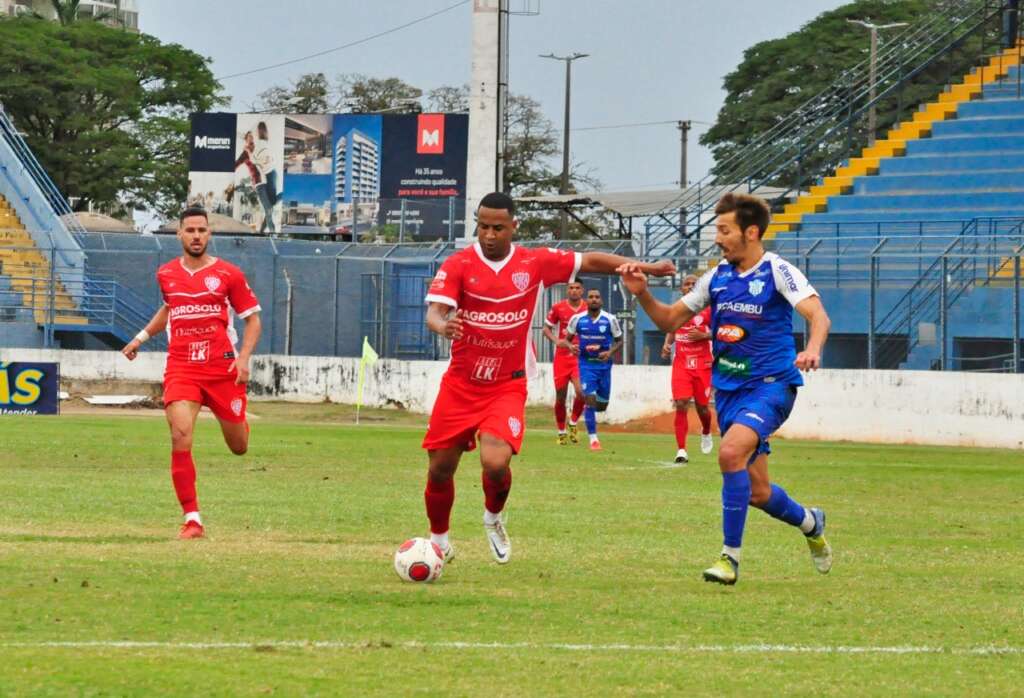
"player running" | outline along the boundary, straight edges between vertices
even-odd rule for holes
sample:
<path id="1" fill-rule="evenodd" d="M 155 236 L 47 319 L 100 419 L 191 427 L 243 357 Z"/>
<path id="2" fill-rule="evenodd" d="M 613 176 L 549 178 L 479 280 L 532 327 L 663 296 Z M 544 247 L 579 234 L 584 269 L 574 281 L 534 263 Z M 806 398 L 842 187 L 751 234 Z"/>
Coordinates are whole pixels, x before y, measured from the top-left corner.
<path id="1" fill-rule="evenodd" d="M 817 508 L 805 508 L 789 497 L 783 488 L 771 482 L 768 473 L 769 436 L 788 418 L 803 379 L 799 370 L 817 370 L 830 321 L 817 293 L 798 269 L 763 248 L 762 237 L 771 216 L 765 201 L 749 195 L 726 194 L 716 206 L 716 242 L 724 257 L 715 270 L 708 271 L 688 294 L 670 307 L 656 300 L 649 291 L 643 270 L 633 262 L 620 268 L 623 281 L 658 327 L 671 332 L 688 322 L 704 307 L 711 306 L 714 350 L 713 382 L 721 437 L 719 463 L 723 478 L 722 497 L 724 546 L 719 560 L 702 574 L 705 580 L 730 585 L 737 582 L 741 546 L 748 505 L 752 505 L 799 529 L 805 534 L 815 568 L 824 575 L 832 566 L 832 551 L 824 536 L 825 513 Z M 811 330 L 804 350 L 796 354 L 792 334 L 792 308 L 807 320 Z"/>
<path id="2" fill-rule="evenodd" d="M 484 196 L 477 210 L 477 242 L 447 258 L 433 280 L 427 295 L 426 325 L 432 332 L 452 340 L 450 361 L 434 405 L 423 445 L 428 452 L 428 475 L 424 498 L 433 542 L 441 548 L 447 561 L 453 559 L 454 552 L 449 539 L 449 522 L 455 494 L 453 477 L 463 453 L 476 449 L 479 440 L 485 508 L 483 521 L 487 540 L 494 559 L 501 565 L 510 561 L 511 544 L 501 515 L 511 488 L 511 457 L 521 449 L 525 427 L 524 416 L 528 373 L 535 363 L 530 335 L 532 315 L 543 287 L 571 282 L 579 272 L 610 273 L 630 260 L 621 256 L 597 252 L 580 253 L 548 248 L 526 248 L 511 243 L 517 227 L 514 202 L 507 194 L 496 192 Z M 671 262 L 632 265 L 640 271 L 663 277 L 675 272 Z"/>
<path id="3" fill-rule="evenodd" d="M 553 372 L 556 395 L 554 410 L 558 431 L 557 444 L 567 445 L 568 441 L 578 444 L 577 422 L 585 406 L 580 380 L 579 365 L 573 343 L 566 338 L 566 329 L 572 316 L 584 311 L 583 286 L 581 282 L 575 281 L 568 285 L 565 299 L 553 305 L 546 318 L 542 333 L 556 346 L 553 364 Z M 566 402 L 568 386 L 571 381 L 574 389 L 574 400 L 566 434 Z"/>
<path id="4" fill-rule="evenodd" d="M 687 413 L 689 404 L 692 398 L 702 427 L 701 451 L 705 455 L 711 453 L 713 446 L 711 431 L 711 415 L 708 405 L 711 392 L 711 367 L 712 361 L 710 324 L 711 308 L 705 308 L 675 332 L 667 333 L 661 354 L 663 358 L 670 358 L 675 344 L 675 351 L 672 366 L 671 390 L 675 413 L 674 427 L 678 450 L 675 459 L 675 463 L 688 463 L 686 444 L 689 423 Z M 691 291 L 699 278 L 691 273 L 682 280 L 681 289 L 684 296 Z"/>
<path id="5" fill-rule="evenodd" d="M 180 216 L 177 234 L 183 249 L 183 255 L 161 266 L 156 274 L 164 303 L 151 320 L 121 351 L 129 360 L 136 358 L 139 347 L 154 334 L 167 328 L 169 343 L 163 388 L 163 399 L 172 442 L 171 463 L 172 482 L 186 519 L 178 537 L 184 539 L 201 538 L 204 534 L 196 493 L 196 473 L 191 451 L 195 421 L 202 405 L 208 406 L 219 421 L 225 442 L 234 455 L 243 455 L 248 449 L 249 426 L 246 420 L 246 387 L 250 374 L 250 358 L 258 341 L 261 329 L 259 303 L 240 268 L 206 253 L 211 232 L 205 209 L 188 207 Z M 245 321 L 242 348 L 235 351 L 236 336 L 231 319 L 232 311 Z"/>
<path id="6" fill-rule="evenodd" d="M 572 316 L 567 329 L 567 338 L 578 337 L 578 344 L 573 346 L 574 353 L 578 355 L 580 378 L 586 402 L 584 414 L 591 450 L 600 451 L 601 446 L 597 433 L 596 413 L 606 411 L 610 399 L 612 359 L 622 345 L 622 330 L 617 318 L 602 309 L 603 303 L 600 291 L 592 288 L 587 294 L 587 312 Z"/>

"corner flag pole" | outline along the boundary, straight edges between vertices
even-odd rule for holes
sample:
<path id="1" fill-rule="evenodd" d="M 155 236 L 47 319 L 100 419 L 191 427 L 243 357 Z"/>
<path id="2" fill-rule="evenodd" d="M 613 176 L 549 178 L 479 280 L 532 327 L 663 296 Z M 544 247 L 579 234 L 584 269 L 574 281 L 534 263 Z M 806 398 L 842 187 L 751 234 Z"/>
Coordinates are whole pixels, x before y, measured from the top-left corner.
<path id="1" fill-rule="evenodd" d="M 367 337 L 364 336 L 361 359 L 360 362 L 357 387 L 356 417 L 355 422 L 358 426 L 361 406 L 363 398 L 363 392 L 366 367 L 375 363 L 379 357 L 377 353 L 370 344 Z"/>

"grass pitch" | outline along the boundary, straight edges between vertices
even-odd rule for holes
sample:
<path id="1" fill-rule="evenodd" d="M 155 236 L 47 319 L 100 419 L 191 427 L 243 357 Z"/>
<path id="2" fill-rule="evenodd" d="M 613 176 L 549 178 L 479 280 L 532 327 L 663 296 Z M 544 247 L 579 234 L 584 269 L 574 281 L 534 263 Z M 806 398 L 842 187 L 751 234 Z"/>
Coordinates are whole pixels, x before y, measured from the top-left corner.
<path id="1" fill-rule="evenodd" d="M 837 560 L 830 576 L 815 573 L 800 533 L 753 509 L 749 516 L 739 585 L 726 589 L 699 580 L 720 549 L 720 478 L 713 456 L 696 455 L 687 467 L 667 466 L 676 446 L 666 435 L 605 434 L 603 453 L 556 445 L 546 420 L 534 420 L 524 452 L 516 461 L 508 515 L 514 561 L 502 568 L 491 562 L 480 524 L 482 497 L 475 453 L 466 458 L 458 475 L 452 534 L 458 557 L 433 586 L 402 584 L 392 570 L 391 556 L 402 539 L 427 532 L 422 500 L 425 466 L 419 426 L 398 424 L 357 427 L 332 423 L 339 413 L 254 405 L 265 417 L 254 424 L 251 452 L 240 459 L 227 453 L 214 422 L 200 420 L 195 450 L 207 540 L 175 541 L 180 516 L 170 483 L 167 428 L 160 419 L 120 417 L 3 418 L 0 428 L 0 695 L 489 695 L 723 694 L 804 695 L 1020 694 L 1024 679 L 1024 457 L 1020 452 L 776 441 L 771 473 L 800 502 L 824 507 Z"/>

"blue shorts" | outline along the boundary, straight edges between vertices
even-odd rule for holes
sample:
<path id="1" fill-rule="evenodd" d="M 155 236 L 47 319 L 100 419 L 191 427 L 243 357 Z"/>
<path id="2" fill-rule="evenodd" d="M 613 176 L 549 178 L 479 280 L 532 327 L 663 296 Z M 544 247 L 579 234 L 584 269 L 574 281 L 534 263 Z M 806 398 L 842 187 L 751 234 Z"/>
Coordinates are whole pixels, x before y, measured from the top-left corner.
<path id="1" fill-rule="evenodd" d="M 580 380 L 584 396 L 595 395 L 598 402 L 607 404 L 610 400 L 611 386 L 611 366 L 607 364 L 602 364 L 596 367 L 584 362 L 580 362 Z"/>
<path id="2" fill-rule="evenodd" d="M 787 419 L 793 407 L 797 392 L 797 387 L 786 383 L 759 383 L 733 391 L 715 390 L 715 404 L 720 432 L 724 435 L 733 424 L 741 424 L 750 428 L 758 434 L 760 442 L 752 457 L 771 452 L 768 439 Z"/>

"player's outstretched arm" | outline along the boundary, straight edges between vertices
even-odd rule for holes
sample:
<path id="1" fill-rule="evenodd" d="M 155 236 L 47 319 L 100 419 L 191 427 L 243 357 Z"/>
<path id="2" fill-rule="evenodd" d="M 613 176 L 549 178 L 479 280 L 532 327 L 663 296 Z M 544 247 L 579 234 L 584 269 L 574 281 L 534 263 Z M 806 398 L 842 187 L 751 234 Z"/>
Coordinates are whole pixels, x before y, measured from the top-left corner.
<path id="1" fill-rule="evenodd" d="M 799 302 L 795 307 L 796 311 L 809 323 L 809 337 L 804 350 L 797 355 L 794 366 L 802 370 L 809 371 L 820 368 L 822 350 L 828 335 L 830 324 L 830 320 L 819 297 L 811 296 Z"/>
<path id="2" fill-rule="evenodd" d="M 248 383 L 250 376 L 250 360 L 260 336 L 262 326 L 259 312 L 254 312 L 244 318 L 245 326 L 243 332 L 242 346 L 228 370 L 229 374 L 233 370 L 237 371 L 235 382 L 239 384 Z"/>
<path id="3" fill-rule="evenodd" d="M 637 299 L 641 306 L 658 328 L 668 333 L 673 332 L 690 320 L 696 313 L 692 310 L 681 300 L 671 305 L 660 302 L 649 291 L 646 276 L 640 264 L 635 262 L 629 262 L 620 266 L 616 270 L 620 275 L 625 286 Z"/>
<path id="4" fill-rule="evenodd" d="M 663 260 L 656 262 L 639 262 L 635 259 L 603 252 L 587 252 L 582 254 L 582 261 L 580 269 L 580 273 L 591 273 L 614 274 L 622 266 L 628 264 L 635 265 L 641 272 L 655 276 L 670 276 L 676 273 L 675 265 L 671 261 Z"/>
<path id="5" fill-rule="evenodd" d="M 164 330 L 166 326 L 169 312 L 168 306 L 161 305 L 149 322 L 121 351 L 124 356 L 130 360 L 134 360 L 137 356 L 138 350 L 142 344 L 155 334 Z"/>
<path id="6" fill-rule="evenodd" d="M 426 323 L 429 330 L 441 336 L 451 340 L 461 339 L 463 334 L 463 323 L 461 319 L 451 306 L 437 302 L 432 302 L 427 306 Z"/>

